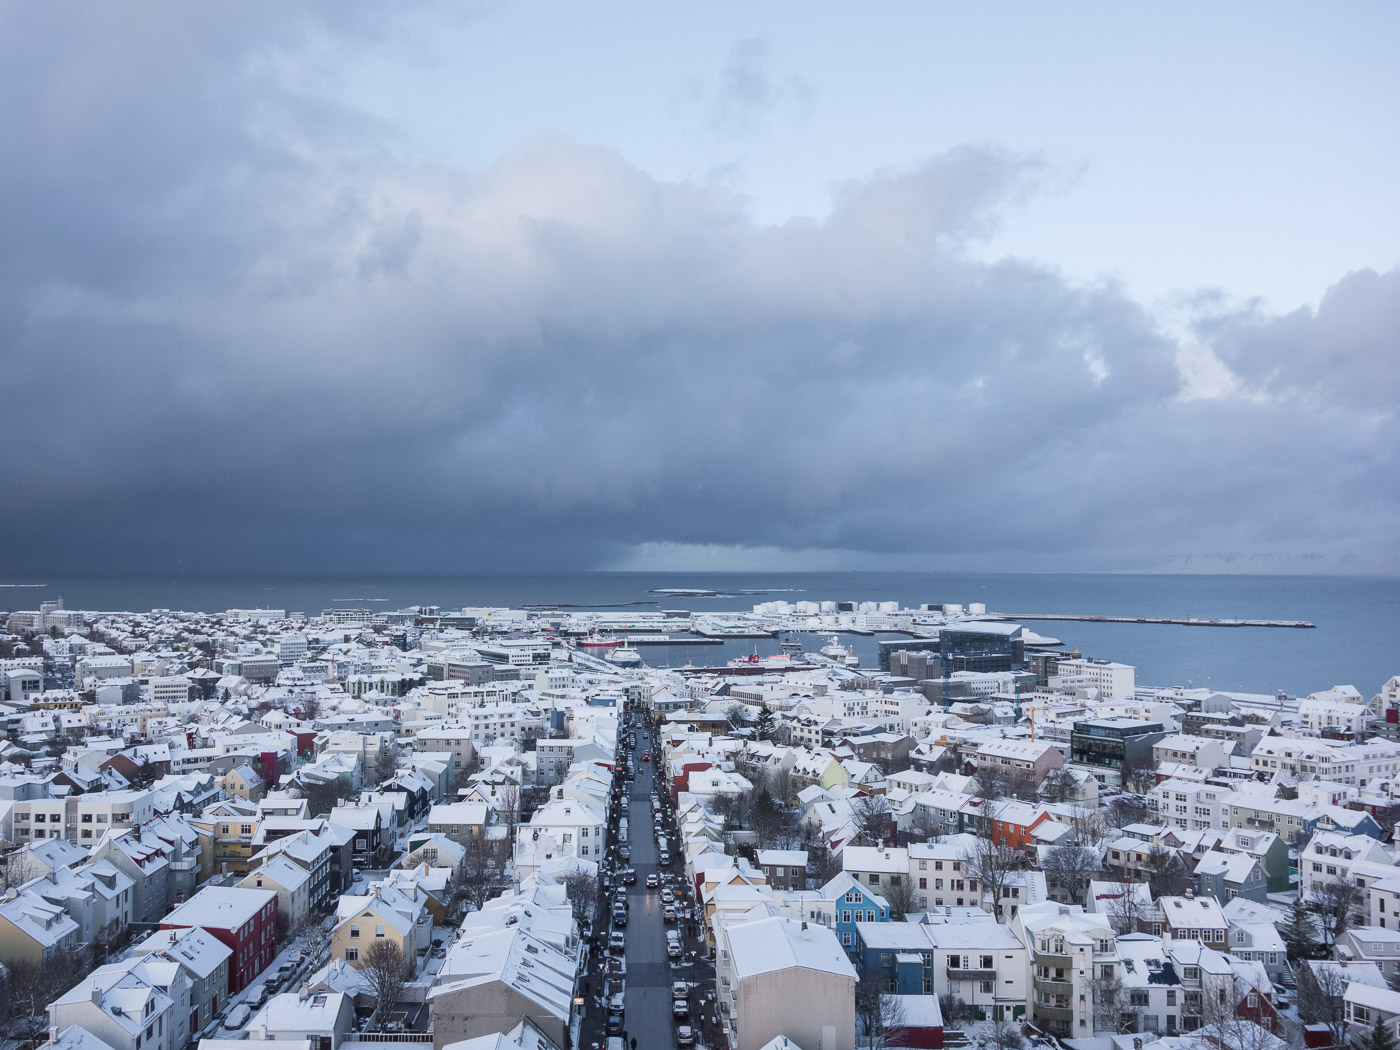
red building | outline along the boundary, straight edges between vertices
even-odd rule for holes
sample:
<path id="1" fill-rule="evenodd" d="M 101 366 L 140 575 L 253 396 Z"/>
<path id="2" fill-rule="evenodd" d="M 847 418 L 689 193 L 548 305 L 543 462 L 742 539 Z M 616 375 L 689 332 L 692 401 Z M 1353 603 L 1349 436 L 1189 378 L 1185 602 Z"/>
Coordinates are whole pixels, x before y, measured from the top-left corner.
<path id="1" fill-rule="evenodd" d="M 204 930 L 230 948 L 233 954 L 229 961 L 229 995 L 244 990 L 276 957 L 277 897 L 274 891 L 231 887 L 205 887 L 169 914 L 161 924 L 162 930 L 196 927 Z"/>

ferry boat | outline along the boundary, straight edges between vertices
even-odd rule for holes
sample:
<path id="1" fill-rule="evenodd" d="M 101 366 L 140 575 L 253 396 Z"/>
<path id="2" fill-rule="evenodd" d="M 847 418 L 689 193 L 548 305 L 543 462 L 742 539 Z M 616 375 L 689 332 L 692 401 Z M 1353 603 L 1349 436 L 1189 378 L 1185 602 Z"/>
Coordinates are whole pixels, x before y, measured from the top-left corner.
<path id="1" fill-rule="evenodd" d="M 621 645 L 607 655 L 606 659 L 620 667 L 633 668 L 642 666 L 643 662 L 640 652 L 629 645 Z"/>
<path id="2" fill-rule="evenodd" d="M 860 659 L 852 653 L 846 646 L 841 645 L 837 636 L 832 635 L 828 644 L 822 647 L 820 651 L 821 655 L 835 662 L 842 663 L 850 667 L 857 667 Z"/>

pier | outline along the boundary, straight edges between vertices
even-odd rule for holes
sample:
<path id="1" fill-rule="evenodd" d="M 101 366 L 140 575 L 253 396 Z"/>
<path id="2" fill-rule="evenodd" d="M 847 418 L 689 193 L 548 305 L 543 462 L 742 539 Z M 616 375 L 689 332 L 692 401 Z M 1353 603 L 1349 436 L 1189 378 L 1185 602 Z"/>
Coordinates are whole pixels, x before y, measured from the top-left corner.
<path id="1" fill-rule="evenodd" d="M 1312 629 L 1317 626 L 1310 621 L 1255 619 L 1212 618 L 1187 617 L 1183 618 L 1150 616 L 1146 617 L 1052 613 L 1022 614 L 990 613 L 978 618 L 989 620 L 1008 621 L 1067 621 L 1105 623 L 1128 623 L 1214 627 L 1252 627 L 1275 628 Z"/>

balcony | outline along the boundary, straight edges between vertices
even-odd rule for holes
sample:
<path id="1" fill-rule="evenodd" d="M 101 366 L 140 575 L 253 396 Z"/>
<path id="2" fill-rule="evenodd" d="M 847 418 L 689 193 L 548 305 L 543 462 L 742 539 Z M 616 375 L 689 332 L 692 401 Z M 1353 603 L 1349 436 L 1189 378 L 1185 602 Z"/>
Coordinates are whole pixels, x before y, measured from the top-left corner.
<path id="1" fill-rule="evenodd" d="M 995 980 L 998 972 L 993 968 L 983 969 L 979 968 L 947 966 L 945 971 L 950 979 L 983 980 Z"/>
<path id="2" fill-rule="evenodd" d="M 1032 1012 L 1036 1017 L 1046 1021 L 1057 1022 L 1064 1024 L 1072 1024 L 1074 1017 L 1073 1008 L 1068 1006 L 1064 1007 L 1049 1006 L 1038 1003 L 1032 1003 Z"/>
<path id="3" fill-rule="evenodd" d="M 1035 976 L 1033 980 L 1033 986 L 1035 990 L 1040 991 L 1048 995 L 1059 996 L 1069 996 L 1073 989 L 1073 982 L 1068 979 L 1061 979 Z"/>
<path id="4" fill-rule="evenodd" d="M 1073 960 L 1069 954 L 1057 954 L 1034 951 L 1032 955 L 1032 965 L 1052 969 L 1072 970 L 1074 966 Z"/>

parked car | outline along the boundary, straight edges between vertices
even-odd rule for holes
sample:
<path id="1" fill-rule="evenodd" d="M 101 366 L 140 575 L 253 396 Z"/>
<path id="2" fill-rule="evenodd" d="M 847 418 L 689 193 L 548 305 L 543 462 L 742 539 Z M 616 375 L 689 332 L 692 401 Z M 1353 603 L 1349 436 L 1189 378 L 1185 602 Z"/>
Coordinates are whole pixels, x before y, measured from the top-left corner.
<path id="1" fill-rule="evenodd" d="M 253 1010 L 245 1003 L 240 1003 L 230 1012 L 224 1024 L 225 1028 L 232 1030 L 240 1029 L 247 1023 L 251 1016 Z"/>
<path id="2" fill-rule="evenodd" d="M 630 885 L 635 884 L 637 877 L 635 869 L 629 867 L 623 871 L 622 879 L 624 883 Z"/>
<path id="3" fill-rule="evenodd" d="M 675 1037 L 676 1046 L 683 1049 L 695 1047 L 695 1037 L 693 1029 L 690 1025 L 681 1025 L 677 1027 Z"/>
<path id="4" fill-rule="evenodd" d="M 677 910 L 674 905 L 667 905 L 663 910 L 663 920 L 668 923 L 673 923 L 677 921 L 678 915 Z"/>
<path id="5" fill-rule="evenodd" d="M 613 930 L 609 936 L 609 949 L 615 951 L 621 951 L 625 949 L 625 934 L 619 930 Z"/>
<path id="6" fill-rule="evenodd" d="M 674 961 L 679 960 L 683 957 L 683 948 L 679 941 L 670 941 L 667 945 L 667 954 L 668 958 Z"/>
<path id="7" fill-rule="evenodd" d="M 684 1000 L 675 1000 L 673 1003 L 673 1018 L 679 1020 L 684 1020 L 689 1018 L 690 1014 L 688 1002 Z"/>

